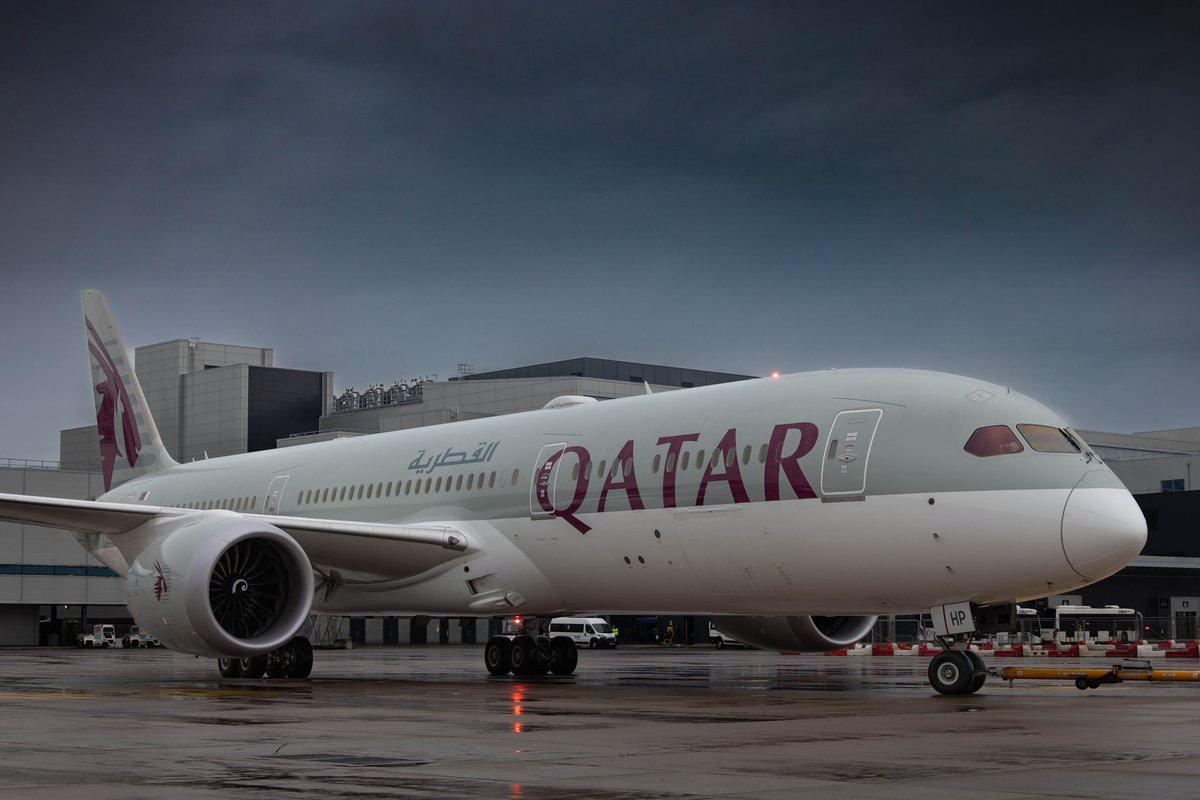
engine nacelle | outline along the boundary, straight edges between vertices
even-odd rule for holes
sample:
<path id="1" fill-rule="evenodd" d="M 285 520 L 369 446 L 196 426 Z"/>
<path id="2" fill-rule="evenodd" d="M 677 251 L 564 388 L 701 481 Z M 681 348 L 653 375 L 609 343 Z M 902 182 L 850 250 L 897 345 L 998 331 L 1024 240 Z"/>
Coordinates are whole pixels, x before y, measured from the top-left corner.
<path id="1" fill-rule="evenodd" d="M 824 652 L 853 645 L 870 633 L 877 617 L 782 616 L 778 617 L 752 616 L 713 617 L 713 624 L 722 632 L 744 643 L 770 650 L 801 652 Z"/>
<path id="2" fill-rule="evenodd" d="M 173 530 L 154 539 L 132 563 L 126 581 L 127 604 L 137 623 L 170 648 L 190 654 L 213 657 L 246 657 L 264 654 L 281 647 L 295 635 L 307 617 L 313 599 L 314 583 L 312 567 L 302 548 L 283 530 L 230 513 L 206 512 L 166 521 Z"/>

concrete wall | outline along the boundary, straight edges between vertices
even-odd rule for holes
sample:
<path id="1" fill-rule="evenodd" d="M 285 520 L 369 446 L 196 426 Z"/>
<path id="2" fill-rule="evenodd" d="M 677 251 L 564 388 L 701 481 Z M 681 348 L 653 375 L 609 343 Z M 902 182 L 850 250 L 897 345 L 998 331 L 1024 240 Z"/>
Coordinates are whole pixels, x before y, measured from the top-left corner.
<path id="1" fill-rule="evenodd" d="M 1190 491 L 1197 488 L 1193 480 L 1199 476 L 1192 474 L 1200 469 L 1200 455 L 1183 455 L 1167 457 L 1105 462 L 1122 481 L 1132 494 L 1158 493 L 1162 491 L 1162 481 L 1184 479 L 1185 490 Z"/>
<path id="2" fill-rule="evenodd" d="M 95 424 L 82 427 L 60 430 L 60 449 L 59 458 L 61 470 L 96 472 L 101 472 L 101 462 L 98 443 L 99 437 Z"/>
<path id="3" fill-rule="evenodd" d="M 187 374 L 182 377 L 182 394 L 180 406 L 184 422 L 181 435 L 181 443 L 176 460 L 184 462 L 247 452 L 249 372 L 248 365 L 232 365 Z"/>
<path id="4" fill-rule="evenodd" d="M 63 603 L 124 605 L 123 581 L 119 578 L 68 574 L 20 574 L 0 573 L 0 604 L 36 604 Z M 0 566 L 7 570 L 17 567 L 24 569 L 35 568 L 40 571 L 77 567 L 103 569 L 103 565 L 87 553 L 69 533 L 41 527 L 0 523 Z M 103 492 L 102 477 L 93 473 L 51 470 L 0 469 L 0 492 L 80 499 L 94 497 Z"/>

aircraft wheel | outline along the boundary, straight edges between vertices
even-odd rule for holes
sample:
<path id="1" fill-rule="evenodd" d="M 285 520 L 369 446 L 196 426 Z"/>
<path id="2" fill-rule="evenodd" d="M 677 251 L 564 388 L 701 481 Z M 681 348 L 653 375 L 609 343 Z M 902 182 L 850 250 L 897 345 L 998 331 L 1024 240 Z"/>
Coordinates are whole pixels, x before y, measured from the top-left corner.
<path id="1" fill-rule="evenodd" d="M 484 655 L 485 666 L 491 675 L 500 676 L 507 675 L 511 669 L 510 654 L 512 641 L 505 637 L 492 637 L 485 646 Z"/>
<path id="2" fill-rule="evenodd" d="M 552 657 L 550 665 L 550 672 L 556 675 L 572 675 L 578 665 L 578 652 L 572 640 L 567 637 L 556 637 L 551 640 L 551 647 Z"/>
<path id="3" fill-rule="evenodd" d="M 270 678 L 282 678 L 303 679 L 310 676 L 313 664 L 313 653 L 311 644 L 307 638 L 297 635 L 282 647 L 266 656 L 265 673 Z"/>
<path id="4" fill-rule="evenodd" d="M 224 678 L 241 678 L 241 660 L 237 658 L 218 658 L 218 668 L 220 675 Z"/>
<path id="5" fill-rule="evenodd" d="M 509 656 L 513 675 L 527 675 L 534 674 L 537 666 L 537 651 L 536 644 L 531 637 L 522 635 L 514 638 Z"/>
<path id="6" fill-rule="evenodd" d="M 928 677 L 931 685 L 939 693 L 949 695 L 958 695 L 970 693 L 974 675 L 974 665 L 970 658 L 962 651 L 944 651 L 933 658 L 928 668 Z"/>
<path id="7" fill-rule="evenodd" d="M 239 664 L 242 677 L 252 679 L 258 679 L 263 677 L 266 672 L 267 664 L 268 659 L 266 655 L 251 657 L 246 657 L 239 659 Z"/>
<path id="8" fill-rule="evenodd" d="M 983 686 L 986 681 L 987 676 L 986 665 L 981 656 L 975 651 L 967 650 L 966 654 L 971 661 L 974 669 L 974 673 L 967 694 L 972 694 L 978 691 Z"/>
<path id="9" fill-rule="evenodd" d="M 291 639 L 286 647 L 292 652 L 293 660 L 286 677 L 296 679 L 305 679 L 311 675 L 313 664 L 313 649 L 309 640 L 302 636 L 296 636 Z"/>

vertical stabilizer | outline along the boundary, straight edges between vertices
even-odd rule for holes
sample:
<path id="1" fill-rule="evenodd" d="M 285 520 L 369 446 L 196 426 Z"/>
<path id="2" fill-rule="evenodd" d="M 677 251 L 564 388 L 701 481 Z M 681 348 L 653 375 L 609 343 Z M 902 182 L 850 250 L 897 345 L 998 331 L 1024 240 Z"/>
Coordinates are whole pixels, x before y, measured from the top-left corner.
<path id="1" fill-rule="evenodd" d="M 106 491 L 136 476 L 176 464 L 166 451 L 134 372 L 105 296 L 97 290 L 85 290 L 81 293 L 94 394 L 101 460 Z"/>

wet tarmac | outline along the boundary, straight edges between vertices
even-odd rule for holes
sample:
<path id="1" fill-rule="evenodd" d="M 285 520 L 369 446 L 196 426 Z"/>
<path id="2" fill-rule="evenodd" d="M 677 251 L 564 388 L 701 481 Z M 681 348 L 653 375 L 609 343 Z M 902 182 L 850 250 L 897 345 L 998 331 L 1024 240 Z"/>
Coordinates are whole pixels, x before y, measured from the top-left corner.
<path id="1" fill-rule="evenodd" d="M 457 798 L 901 798 L 1200 798 L 1200 684 L 1121 684 L 1084 692 L 1067 683 L 1005 683 L 992 678 L 977 696 L 938 697 L 925 683 L 926 658 L 790 656 L 704 647 L 581 652 L 579 673 L 573 677 L 492 678 L 483 671 L 482 648 L 427 646 L 318 652 L 312 681 L 221 681 L 212 662 L 160 651 L 0 649 L 0 797 L 43 798 Z M 1021 665 L 1070 666 L 1072 661 L 1021 659 Z"/>

